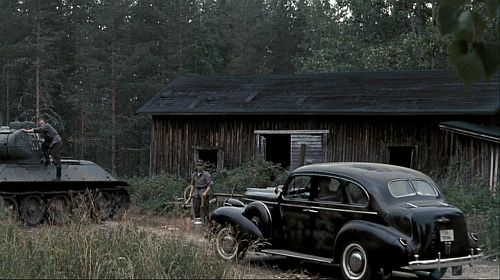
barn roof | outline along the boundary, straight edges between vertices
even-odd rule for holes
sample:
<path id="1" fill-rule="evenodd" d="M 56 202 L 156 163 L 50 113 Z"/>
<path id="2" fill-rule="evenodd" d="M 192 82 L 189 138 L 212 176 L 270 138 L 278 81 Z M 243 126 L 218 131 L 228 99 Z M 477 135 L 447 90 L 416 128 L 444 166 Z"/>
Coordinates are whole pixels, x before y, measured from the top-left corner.
<path id="1" fill-rule="evenodd" d="M 497 143 L 500 143 L 500 128 L 493 126 L 485 126 L 473 123 L 461 121 L 449 121 L 447 122 L 442 122 L 439 124 L 439 128 L 460 134 L 466 135 L 472 137 L 486 140 Z"/>
<path id="2" fill-rule="evenodd" d="M 390 72 L 363 72 L 304 74 L 280 74 L 249 76 L 215 76 L 211 77 L 193 76 L 181 76 L 170 83 L 137 111 L 139 114 L 162 115 L 373 115 L 377 114 L 388 115 L 492 115 L 499 111 L 500 103 L 499 82 L 498 75 L 494 80 L 481 81 L 472 86 L 467 86 L 457 78 L 454 73 L 447 71 L 394 71 Z"/>

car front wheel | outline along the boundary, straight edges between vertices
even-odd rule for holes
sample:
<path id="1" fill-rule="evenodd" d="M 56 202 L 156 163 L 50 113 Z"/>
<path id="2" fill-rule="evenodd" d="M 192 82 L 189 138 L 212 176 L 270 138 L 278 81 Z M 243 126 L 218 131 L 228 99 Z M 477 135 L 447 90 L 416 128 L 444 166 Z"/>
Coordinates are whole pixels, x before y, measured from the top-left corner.
<path id="1" fill-rule="evenodd" d="M 235 261 L 244 257 L 246 250 L 245 242 L 241 241 L 241 236 L 238 235 L 235 229 L 231 226 L 225 226 L 218 231 L 216 237 L 216 241 L 215 243 L 217 252 L 220 257 L 226 260 Z"/>
<path id="2" fill-rule="evenodd" d="M 341 265 L 341 270 L 343 275 L 345 279 L 370 279 L 372 275 L 372 269 L 368 260 L 366 251 L 361 244 L 357 243 L 348 243 L 344 248 L 342 252 Z"/>

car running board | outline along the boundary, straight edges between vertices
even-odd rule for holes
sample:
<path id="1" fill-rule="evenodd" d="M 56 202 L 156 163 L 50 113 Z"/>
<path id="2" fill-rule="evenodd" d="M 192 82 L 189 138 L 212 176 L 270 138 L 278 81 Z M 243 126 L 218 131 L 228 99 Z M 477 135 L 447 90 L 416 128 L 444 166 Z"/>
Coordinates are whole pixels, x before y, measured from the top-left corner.
<path id="1" fill-rule="evenodd" d="M 305 254 L 287 250 L 279 249 L 265 249 L 260 252 L 275 255 L 290 257 L 308 260 L 313 261 L 330 264 L 333 263 L 333 259 L 313 255 Z"/>

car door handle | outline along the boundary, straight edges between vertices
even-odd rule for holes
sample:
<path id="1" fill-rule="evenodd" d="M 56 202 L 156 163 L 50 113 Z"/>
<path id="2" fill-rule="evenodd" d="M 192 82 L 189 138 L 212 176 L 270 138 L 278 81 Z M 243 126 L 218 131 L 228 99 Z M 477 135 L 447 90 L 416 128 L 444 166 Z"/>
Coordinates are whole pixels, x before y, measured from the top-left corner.
<path id="1" fill-rule="evenodd" d="M 305 212 L 314 213 L 318 213 L 318 211 L 316 210 L 308 209 L 304 209 L 301 211 Z"/>

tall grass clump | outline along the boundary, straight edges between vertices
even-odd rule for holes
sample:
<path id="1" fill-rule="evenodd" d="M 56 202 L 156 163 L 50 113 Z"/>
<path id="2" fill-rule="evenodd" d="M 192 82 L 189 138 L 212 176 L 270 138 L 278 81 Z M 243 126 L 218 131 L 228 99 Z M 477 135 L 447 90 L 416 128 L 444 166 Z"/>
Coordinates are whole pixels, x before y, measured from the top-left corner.
<path id="1" fill-rule="evenodd" d="M 229 170 L 223 169 L 213 174 L 214 186 L 214 190 L 217 192 L 230 193 L 243 193 L 246 189 L 251 187 L 258 188 L 274 187 L 284 183 L 289 173 L 290 172 L 279 165 L 259 158 L 256 158 L 246 162 L 240 167 Z"/>
<path id="2" fill-rule="evenodd" d="M 137 178 L 139 177 L 134 177 L 128 180 L 130 185 L 129 192 L 131 197 L 131 201 L 134 206 L 143 212 L 159 214 L 164 214 L 170 212 L 178 207 L 177 199 L 182 197 L 185 189 L 189 183 L 187 180 L 165 173 L 164 173 L 150 177 Z"/>
<path id="3" fill-rule="evenodd" d="M 53 279 L 109 278 L 116 279 L 151 278 L 190 279 L 209 278 L 214 279 L 239 277 L 233 271 L 229 263 L 222 261 L 212 254 L 212 250 L 194 242 L 169 236 L 148 232 L 130 224 L 124 223 L 117 225 L 97 226 L 93 224 L 84 224 L 72 221 L 69 225 L 59 226 L 42 226 L 32 229 L 25 228 L 3 217 L 0 224 L 0 278 L 5 279 L 17 278 L 28 279 L 48 278 Z"/>
<path id="4" fill-rule="evenodd" d="M 467 220 L 468 230 L 478 234 L 481 242 L 485 247 L 488 253 L 494 255 L 498 255 L 500 248 L 500 235 L 499 230 L 500 226 L 499 211 L 500 199 L 499 195 L 491 192 L 487 182 L 483 180 L 475 178 L 470 178 L 466 181 L 459 176 L 452 169 L 447 171 L 445 176 L 437 180 L 441 190 L 447 202 L 460 208 L 465 213 Z"/>

